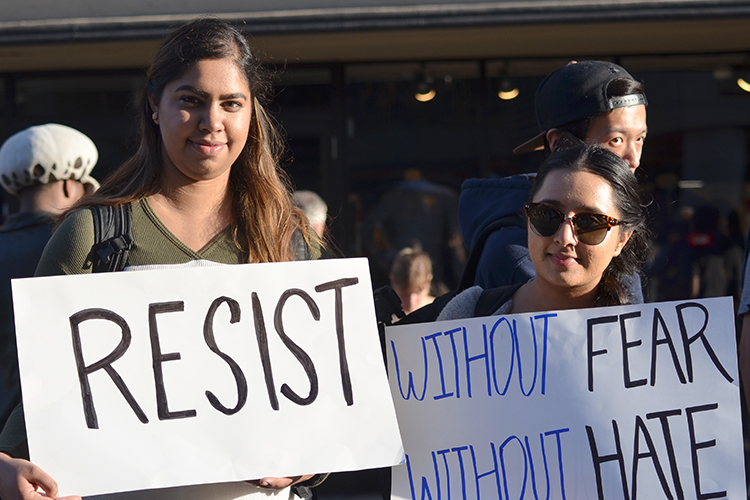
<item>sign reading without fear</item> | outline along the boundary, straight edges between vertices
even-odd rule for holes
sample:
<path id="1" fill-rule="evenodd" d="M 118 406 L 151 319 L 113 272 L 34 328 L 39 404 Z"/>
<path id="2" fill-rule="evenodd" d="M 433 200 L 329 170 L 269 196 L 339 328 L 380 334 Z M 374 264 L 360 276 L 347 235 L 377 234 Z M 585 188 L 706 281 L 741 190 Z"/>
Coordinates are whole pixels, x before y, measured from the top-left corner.
<path id="1" fill-rule="evenodd" d="M 403 453 L 377 332 L 368 267 L 365 258 L 322 261 L 183 268 L 13 280 L 13 293 L 25 413 L 31 459 L 51 475 L 66 492 L 84 495 L 185 485 L 214 483 L 388 466 L 401 462 Z"/>
<path id="2" fill-rule="evenodd" d="M 746 497 L 733 307 L 729 297 L 692 301 L 501 316 L 387 328 L 387 346 L 391 389 L 404 442 L 407 463 L 394 468 L 393 497 L 400 499 L 621 499 L 652 498 L 679 499 L 740 498 Z"/>

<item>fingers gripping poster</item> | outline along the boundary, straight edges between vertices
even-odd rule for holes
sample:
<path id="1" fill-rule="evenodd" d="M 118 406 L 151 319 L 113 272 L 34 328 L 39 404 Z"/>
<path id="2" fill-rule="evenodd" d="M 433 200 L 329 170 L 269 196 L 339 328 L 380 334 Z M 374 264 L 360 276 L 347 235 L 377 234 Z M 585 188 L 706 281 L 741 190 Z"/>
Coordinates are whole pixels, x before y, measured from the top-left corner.
<path id="1" fill-rule="evenodd" d="M 24 406 L 31 458 L 58 482 L 63 493 L 82 495 L 214 483 L 391 466 L 403 460 L 403 452 L 378 337 L 367 259 L 343 259 L 323 261 L 200 267 L 13 280 L 13 292 Z"/>
<path id="2" fill-rule="evenodd" d="M 406 452 L 406 463 L 393 468 L 393 499 L 500 499 L 504 500 L 541 499 L 746 499 L 742 430 L 732 301 L 728 297 L 693 301 L 489 317 L 387 328 L 388 375 Z"/>

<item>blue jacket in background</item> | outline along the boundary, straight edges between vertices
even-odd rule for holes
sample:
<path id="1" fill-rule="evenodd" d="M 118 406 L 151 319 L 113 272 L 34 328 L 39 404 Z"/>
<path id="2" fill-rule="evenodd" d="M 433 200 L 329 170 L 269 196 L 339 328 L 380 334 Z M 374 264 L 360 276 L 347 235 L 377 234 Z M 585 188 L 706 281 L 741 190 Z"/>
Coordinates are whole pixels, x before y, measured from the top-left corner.
<path id="1" fill-rule="evenodd" d="M 465 242 L 471 251 L 479 234 L 491 223 L 499 218 L 515 214 L 523 215 L 523 205 L 528 199 L 535 174 L 522 174 L 498 179 L 469 179 L 463 183 L 459 203 L 459 223 Z M 534 277 L 535 269 L 530 259 L 527 244 L 527 229 L 514 226 L 508 226 L 496 231 L 488 237 L 478 264 L 474 283 L 485 289 L 517 283 L 524 283 Z"/>

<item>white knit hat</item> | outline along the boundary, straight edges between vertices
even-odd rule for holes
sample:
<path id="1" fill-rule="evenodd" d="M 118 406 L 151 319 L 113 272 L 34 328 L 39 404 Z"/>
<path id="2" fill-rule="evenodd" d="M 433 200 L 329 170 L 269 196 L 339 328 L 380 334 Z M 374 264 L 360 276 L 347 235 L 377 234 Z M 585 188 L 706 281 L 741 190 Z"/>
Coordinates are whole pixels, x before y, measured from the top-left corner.
<path id="1" fill-rule="evenodd" d="M 14 195 L 24 188 L 31 186 L 68 179 L 73 179 L 98 189 L 99 183 L 89 175 L 98 160 L 98 151 L 92 140 L 77 130 L 64 125 L 51 123 L 27 128 L 9 137 L 0 148 L 0 183 L 5 190 Z"/>

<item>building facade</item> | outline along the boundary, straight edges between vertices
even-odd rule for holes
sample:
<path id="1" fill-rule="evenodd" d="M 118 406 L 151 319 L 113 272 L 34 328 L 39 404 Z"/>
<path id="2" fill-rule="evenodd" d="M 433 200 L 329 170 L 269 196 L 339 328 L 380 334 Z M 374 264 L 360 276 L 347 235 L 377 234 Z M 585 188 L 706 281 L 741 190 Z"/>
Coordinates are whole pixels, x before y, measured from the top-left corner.
<path id="1" fill-rule="evenodd" d="M 546 74 L 571 60 L 608 59 L 621 64 L 647 86 L 649 131 L 639 175 L 653 199 L 654 231 L 666 231 L 676 222 L 690 221 L 690 213 L 704 205 L 715 206 L 723 216 L 737 214 L 742 232 L 747 231 L 748 132 L 750 128 L 750 94 L 737 83 L 750 81 L 750 1 L 706 0 L 548 0 L 502 1 L 333 0 L 215 1 L 207 12 L 205 2 L 104 1 L 100 2 L 38 0 L 0 4 L 0 140 L 28 125 L 55 121 L 81 129 L 95 140 L 102 156 L 94 174 L 101 178 L 132 150 L 134 96 L 144 83 L 143 72 L 161 37 L 173 27 L 198 15 L 211 14 L 236 22 L 278 77 L 273 112 L 285 131 L 290 151 L 285 165 L 297 188 L 316 190 L 328 203 L 334 237 L 345 256 L 366 254 L 360 227 L 377 200 L 410 170 L 419 170 L 426 179 L 457 191 L 465 178 L 534 171 L 540 160 L 538 155 L 513 156 L 512 149 L 538 132 L 533 110 L 534 89 Z M 414 94 L 434 90 L 433 99 L 421 103 Z M 500 97 L 513 89 L 518 95 L 508 101 Z M 11 201 L 5 200 L 5 213 L 13 209 Z"/>

